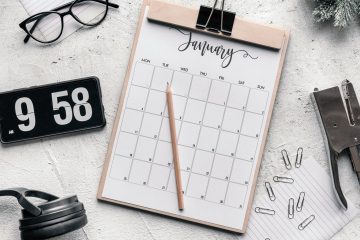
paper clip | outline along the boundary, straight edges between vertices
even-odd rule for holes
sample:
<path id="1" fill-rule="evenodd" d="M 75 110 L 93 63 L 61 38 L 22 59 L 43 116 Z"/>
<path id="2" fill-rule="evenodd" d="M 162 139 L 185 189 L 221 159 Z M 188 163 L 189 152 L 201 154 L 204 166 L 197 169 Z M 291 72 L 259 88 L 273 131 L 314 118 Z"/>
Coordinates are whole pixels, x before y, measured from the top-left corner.
<path id="1" fill-rule="evenodd" d="M 315 215 L 311 215 L 310 217 L 306 218 L 303 222 L 299 224 L 298 229 L 300 230 L 304 230 L 314 219 L 315 221 Z"/>
<path id="2" fill-rule="evenodd" d="M 275 215 L 275 211 L 271 209 L 256 207 L 255 210 L 256 213 L 264 214 L 269 215 Z"/>
<path id="3" fill-rule="evenodd" d="M 298 168 L 300 167 L 302 163 L 303 153 L 303 148 L 301 147 L 300 146 L 297 150 L 296 160 L 295 163 L 295 167 Z"/>
<path id="4" fill-rule="evenodd" d="M 298 212 L 302 211 L 303 206 L 304 202 L 305 192 L 301 192 L 299 195 L 298 201 L 297 204 L 296 209 Z"/>
<path id="5" fill-rule="evenodd" d="M 268 195 L 271 201 L 275 201 L 276 197 L 270 184 L 270 182 L 265 182 L 265 186 L 267 190 Z"/>
<path id="6" fill-rule="evenodd" d="M 285 177 L 275 176 L 273 178 L 274 182 L 288 183 L 292 184 L 294 181 L 295 180 L 289 177 Z"/>
<path id="7" fill-rule="evenodd" d="M 288 210 L 288 217 L 289 219 L 293 219 L 294 217 L 294 199 L 292 198 L 289 199 Z"/>
<path id="8" fill-rule="evenodd" d="M 284 148 L 283 150 L 281 150 L 282 157 L 286 168 L 289 170 L 293 167 L 292 166 L 287 152 Z"/>

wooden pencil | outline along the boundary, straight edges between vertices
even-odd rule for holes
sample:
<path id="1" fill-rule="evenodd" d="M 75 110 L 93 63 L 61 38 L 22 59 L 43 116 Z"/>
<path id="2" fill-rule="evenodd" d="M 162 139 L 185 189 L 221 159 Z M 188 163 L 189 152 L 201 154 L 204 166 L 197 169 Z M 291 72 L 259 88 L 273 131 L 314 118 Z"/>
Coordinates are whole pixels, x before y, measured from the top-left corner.
<path id="1" fill-rule="evenodd" d="M 174 169 L 176 182 L 178 205 L 179 210 L 183 210 L 184 209 L 184 205 L 182 189 L 182 184 L 180 168 L 180 163 L 178 150 L 177 141 L 176 130 L 175 121 L 174 110 L 172 94 L 172 89 L 170 85 L 168 85 L 166 90 L 167 102 L 169 116 L 170 130 L 172 146 L 173 158 Z"/>

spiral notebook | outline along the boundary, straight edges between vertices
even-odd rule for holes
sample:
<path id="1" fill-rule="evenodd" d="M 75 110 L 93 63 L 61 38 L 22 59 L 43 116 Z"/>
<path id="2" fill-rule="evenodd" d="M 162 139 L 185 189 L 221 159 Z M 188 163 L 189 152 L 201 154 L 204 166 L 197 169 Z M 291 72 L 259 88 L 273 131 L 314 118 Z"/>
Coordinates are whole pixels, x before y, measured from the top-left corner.
<path id="1" fill-rule="evenodd" d="M 98 192 L 99 199 L 237 232 L 245 232 L 273 106 L 283 64 L 289 35 L 288 31 L 252 23 L 236 18 L 231 36 L 199 30 L 195 27 L 199 10 L 184 7 L 159 1 L 144 1 L 137 32 L 110 143 Z M 178 142 L 185 208 L 183 212 L 178 210 L 172 156 L 169 122 L 167 111 L 165 92 L 168 84 L 172 85 Z"/>

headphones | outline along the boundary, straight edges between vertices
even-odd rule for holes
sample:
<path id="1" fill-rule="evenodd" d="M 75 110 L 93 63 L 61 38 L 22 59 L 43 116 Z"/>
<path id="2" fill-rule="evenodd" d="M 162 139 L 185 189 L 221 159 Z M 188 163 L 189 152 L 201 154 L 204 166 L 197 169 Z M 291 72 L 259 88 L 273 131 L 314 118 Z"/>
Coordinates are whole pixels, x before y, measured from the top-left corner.
<path id="1" fill-rule="evenodd" d="M 22 214 L 22 219 L 19 220 L 20 224 L 19 228 L 21 233 L 21 239 L 23 240 L 46 239 L 67 233 L 84 227 L 87 223 L 87 218 L 84 206 L 78 199 L 76 195 L 64 198 L 60 198 L 54 195 L 44 192 L 22 188 L 13 188 L 0 191 L 0 196 L 12 196 L 17 198 L 19 204 L 23 207 Z M 37 205 L 35 205 L 26 198 L 28 197 L 32 197 L 48 201 Z"/>

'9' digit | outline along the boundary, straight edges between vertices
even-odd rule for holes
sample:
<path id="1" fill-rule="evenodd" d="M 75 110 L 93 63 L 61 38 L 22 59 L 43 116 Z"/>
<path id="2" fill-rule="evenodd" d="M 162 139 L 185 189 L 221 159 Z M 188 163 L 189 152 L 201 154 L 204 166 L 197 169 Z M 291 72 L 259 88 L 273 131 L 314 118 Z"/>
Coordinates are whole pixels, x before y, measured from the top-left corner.
<path id="1" fill-rule="evenodd" d="M 76 104 L 73 109 L 73 112 L 75 119 L 81 122 L 83 122 L 89 120 L 92 116 L 92 109 L 91 105 L 87 102 L 89 99 L 89 94 L 86 88 L 80 87 L 75 89 L 74 90 L 72 93 L 72 99 L 75 104 Z M 85 114 L 81 116 L 80 107 L 83 106 L 85 110 Z M 79 94 L 80 92 L 82 96 L 82 100 L 79 99 Z"/>
<path id="2" fill-rule="evenodd" d="M 25 97 L 21 97 L 23 98 L 19 98 L 15 103 L 15 112 L 17 116 L 17 118 L 21 121 L 28 121 L 28 124 L 19 124 L 18 126 L 21 131 L 27 132 L 33 130 L 35 126 L 36 120 L 35 121 L 34 107 L 32 102 L 29 98 Z M 22 105 L 25 104 L 26 108 L 26 113 L 23 112 Z"/>

